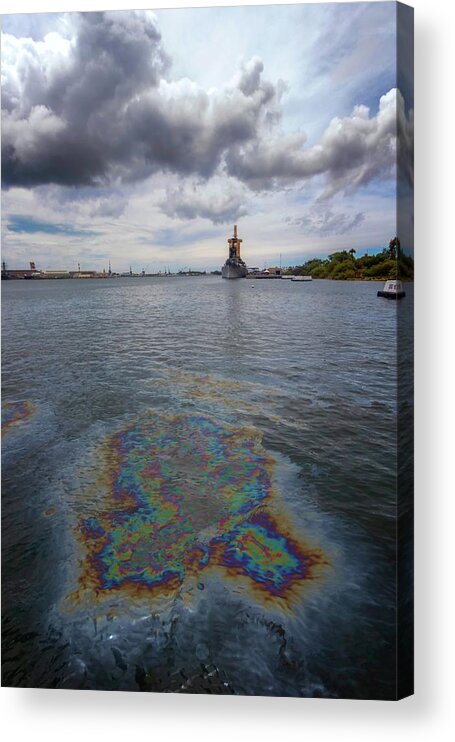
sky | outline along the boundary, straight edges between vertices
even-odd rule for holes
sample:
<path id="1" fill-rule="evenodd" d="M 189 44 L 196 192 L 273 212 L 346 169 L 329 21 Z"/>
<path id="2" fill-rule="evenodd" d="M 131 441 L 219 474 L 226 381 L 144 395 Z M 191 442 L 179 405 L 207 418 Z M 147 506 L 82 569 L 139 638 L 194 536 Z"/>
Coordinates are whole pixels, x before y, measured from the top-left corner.
<path id="1" fill-rule="evenodd" d="M 411 80 L 397 74 L 396 48 L 397 22 L 395 2 L 381 2 L 79 13 L 7 15 L 2 17 L 2 257 L 10 268 L 26 267 L 31 260 L 41 269 L 107 269 L 110 260 L 113 270 L 219 269 L 227 256 L 227 240 L 238 223 L 243 257 L 249 266 L 295 265 L 313 257 L 352 247 L 360 254 L 385 247 L 396 233 L 397 157 L 397 121 L 401 136 L 400 194 L 409 199 L 412 186 L 413 101 Z M 411 215 L 403 232 L 411 235 Z"/>

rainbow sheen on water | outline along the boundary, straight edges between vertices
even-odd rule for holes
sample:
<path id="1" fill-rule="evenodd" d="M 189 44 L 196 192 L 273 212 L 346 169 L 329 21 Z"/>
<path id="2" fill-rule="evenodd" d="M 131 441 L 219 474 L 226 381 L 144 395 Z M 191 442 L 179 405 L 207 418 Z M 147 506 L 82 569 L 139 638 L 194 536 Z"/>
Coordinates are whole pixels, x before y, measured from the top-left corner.
<path id="1" fill-rule="evenodd" d="M 28 419 L 34 414 L 35 410 L 34 405 L 29 401 L 24 400 L 20 401 L 6 402 L 2 403 L 2 417 L 1 426 L 3 435 L 12 428 Z"/>
<path id="2" fill-rule="evenodd" d="M 307 546 L 287 525 L 284 508 L 274 481 L 275 459 L 264 450 L 258 431 L 250 428 L 234 428 L 197 414 L 184 414 L 171 416 L 149 413 L 108 438 L 101 451 L 94 491 L 103 493 L 96 512 L 80 519 L 76 534 L 86 550 L 77 597 L 85 590 L 93 591 L 99 598 L 120 590 L 134 596 L 156 596 L 172 594 L 192 579 L 197 586 L 203 584 L 202 573 L 215 574 L 225 581 L 234 579 L 246 585 L 257 601 L 290 605 L 305 583 L 318 577 L 327 561 L 319 549 Z"/>

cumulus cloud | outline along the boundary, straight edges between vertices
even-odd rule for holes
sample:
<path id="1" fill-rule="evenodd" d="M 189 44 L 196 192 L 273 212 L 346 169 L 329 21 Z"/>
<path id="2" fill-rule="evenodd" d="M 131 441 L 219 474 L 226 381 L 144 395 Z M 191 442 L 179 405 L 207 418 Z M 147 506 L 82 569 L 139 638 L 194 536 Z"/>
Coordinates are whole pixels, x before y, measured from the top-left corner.
<path id="1" fill-rule="evenodd" d="M 123 122 L 135 147 L 131 153 L 137 172 L 150 173 L 160 169 L 183 174 L 197 174 L 209 178 L 220 165 L 224 152 L 234 145 L 255 138 L 262 118 L 275 95 L 275 89 L 268 83 L 262 84 L 248 96 L 234 86 L 206 92 L 186 79 L 172 83 L 162 82 L 158 91 L 151 91 L 130 104 L 125 112 Z M 126 164 L 131 165 L 132 159 Z"/>
<path id="2" fill-rule="evenodd" d="M 248 213 L 246 202 L 248 198 L 246 193 L 246 189 L 232 179 L 216 176 L 208 181 L 188 182 L 166 190 L 166 197 L 162 204 L 162 210 L 168 216 L 183 219 L 194 219 L 198 217 L 209 219 L 216 224 L 231 222 L 236 220 Z"/>
<path id="3" fill-rule="evenodd" d="M 221 89 L 206 91 L 186 79 L 168 83 L 163 77 L 170 64 L 152 15 L 145 13 L 106 13 L 78 14 L 73 39 L 57 41 L 58 33 L 50 34 L 41 42 L 5 35 L 5 79 L 3 99 L 3 180 L 5 185 L 34 185 L 46 183 L 69 185 L 98 184 L 115 180 L 135 181 L 160 170 L 209 176 L 216 170 L 225 151 L 235 144 L 254 139 L 261 122 L 268 114 L 273 115 L 276 98 L 281 93 L 272 84 L 261 79 L 263 63 L 257 58 L 245 64 L 235 81 Z"/>
<path id="4" fill-rule="evenodd" d="M 264 66 L 262 60 L 256 56 L 250 60 L 241 64 L 240 70 L 236 78 L 236 82 L 238 87 L 246 96 L 250 96 L 259 89 L 261 82 L 261 75 L 264 70 Z"/>
<path id="5" fill-rule="evenodd" d="M 289 224 L 294 224 L 300 226 L 309 235 L 317 235 L 323 237 L 345 234 L 350 232 L 363 222 L 365 218 L 364 213 L 360 212 L 353 214 L 349 214 L 342 212 L 336 212 L 332 209 L 326 208 L 320 204 L 317 204 L 304 214 L 295 218 L 288 217 L 285 221 Z"/>
<path id="6" fill-rule="evenodd" d="M 45 37 L 43 41 L 16 38 L 7 34 L 3 36 L 2 63 L 3 76 L 2 85 L 2 138 L 3 182 L 7 185 L 33 185 L 45 183 L 58 183 L 66 185 L 92 184 L 108 178 L 110 162 L 126 156 L 125 147 L 126 134 L 122 121 L 124 107 L 144 90 L 158 85 L 162 75 L 168 66 L 169 60 L 161 45 L 161 38 L 152 15 L 144 12 L 107 12 L 74 15 L 74 36 L 68 41 L 54 32 Z"/>
<path id="7" fill-rule="evenodd" d="M 227 156 L 228 172 L 258 190 L 280 187 L 296 181 L 323 175 L 327 179 L 323 197 L 328 197 L 345 190 L 352 190 L 377 178 L 392 177 L 396 171 L 397 155 L 397 114 L 399 119 L 402 147 L 403 171 L 408 178 L 412 179 L 412 117 L 406 118 L 403 99 L 399 91 L 393 89 L 381 97 L 377 114 L 371 117 L 369 107 L 360 105 L 355 107 L 350 117 L 333 119 L 323 134 L 319 143 L 311 147 L 305 147 L 306 139 L 304 134 L 283 134 L 261 139 L 231 148 Z"/>
<path id="8" fill-rule="evenodd" d="M 136 182 L 161 172 L 175 174 L 186 179 L 180 187 L 169 189 L 165 213 L 182 218 L 206 217 L 215 222 L 230 220 L 246 212 L 241 188 L 259 191 L 281 189 L 316 177 L 323 181 L 322 199 L 363 186 L 376 179 L 394 177 L 398 156 L 400 173 L 411 183 L 413 118 L 406 112 L 402 96 L 395 88 L 381 97 L 377 114 L 359 104 L 349 116 L 332 119 L 317 144 L 308 147 L 306 133 L 284 131 L 281 122 L 281 101 L 287 85 L 281 81 L 273 83 L 264 78 L 264 64 L 258 56 L 243 62 L 234 77 L 223 86 L 206 90 L 187 78 L 170 79 L 171 64 L 152 13 L 138 12 L 103 12 L 71 15 L 65 37 L 54 31 L 40 40 L 3 35 L 2 136 L 3 185 L 31 187 L 46 184 L 101 187 Z M 228 176 L 223 194 L 217 180 L 221 173 Z M 108 214 L 109 206 L 100 204 L 98 212 Z M 400 142 L 397 154 L 397 119 Z"/>

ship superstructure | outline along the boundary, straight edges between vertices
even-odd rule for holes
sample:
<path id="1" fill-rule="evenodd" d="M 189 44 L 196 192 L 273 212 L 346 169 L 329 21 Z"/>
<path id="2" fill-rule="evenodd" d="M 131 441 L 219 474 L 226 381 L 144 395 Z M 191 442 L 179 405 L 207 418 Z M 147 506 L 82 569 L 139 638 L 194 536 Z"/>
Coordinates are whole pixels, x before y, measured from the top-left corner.
<path id="1" fill-rule="evenodd" d="M 228 239 L 229 251 L 229 255 L 222 269 L 222 277 L 230 279 L 237 278 L 244 278 L 247 274 L 247 268 L 240 255 L 240 246 L 243 240 L 237 237 L 237 225 L 234 225 L 234 236 Z"/>

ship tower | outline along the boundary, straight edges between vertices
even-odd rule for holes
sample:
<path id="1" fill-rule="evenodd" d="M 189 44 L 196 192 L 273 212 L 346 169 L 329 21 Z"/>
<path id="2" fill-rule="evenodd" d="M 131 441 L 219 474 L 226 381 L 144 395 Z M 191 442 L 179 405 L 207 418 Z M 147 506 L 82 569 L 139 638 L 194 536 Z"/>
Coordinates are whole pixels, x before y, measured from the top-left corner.
<path id="1" fill-rule="evenodd" d="M 234 236 L 228 239 L 229 250 L 228 257 L 222 269 L 222 277 L 231 279 L 236 278 L 241 278 L 247 276 L 247 269 L 245 264 L 240 255 L 240 247 L 243 240 L 238 237 L 237 232 L 237 225 L 234 225 Z"/>

